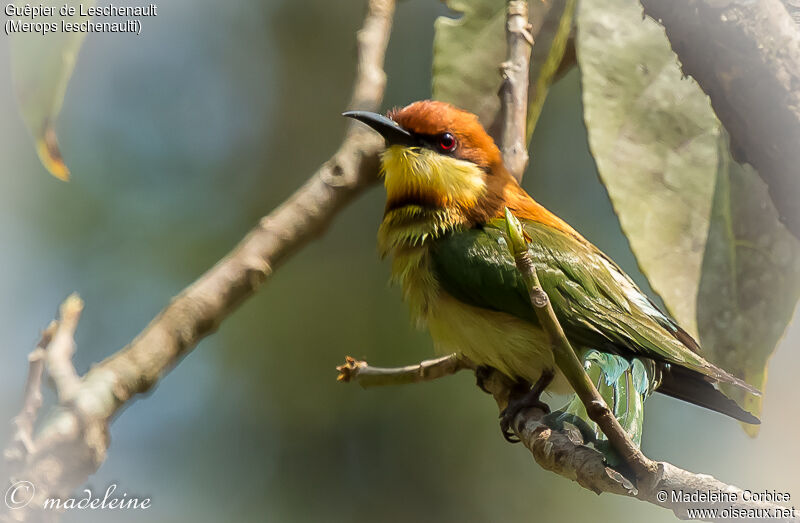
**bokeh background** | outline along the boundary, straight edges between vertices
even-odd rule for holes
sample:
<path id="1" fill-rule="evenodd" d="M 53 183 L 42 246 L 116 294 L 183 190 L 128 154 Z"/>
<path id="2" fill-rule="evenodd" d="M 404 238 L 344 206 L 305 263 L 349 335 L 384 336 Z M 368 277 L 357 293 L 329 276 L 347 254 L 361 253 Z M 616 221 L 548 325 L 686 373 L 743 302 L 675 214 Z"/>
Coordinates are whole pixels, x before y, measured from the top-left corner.
<path id="1" fill-rule="evenodd" d="M 79 291 L 87 305 L 77 334 L 79 371 L 124 346 L 175 294 L 226 253 L 251 226 L 295 190 L 338 146 L 346 123 L 339 115 L 348 101 L 354 70 L 355 32 L 362 22 L 364 2 L 171 0 L 159 6 L 159 17 L 144 20 L 142 36 L 90 34 L 83 46 L 58 125 L 63 153 L 75 179 L 61 184 L 42 169 L 17 110 L 9 76 L 8 40 L 0 37 L 0 441 L 5 441 L 21 398 L 27 354 L 67 293 Z M 408 364 L 432 355 L 429 336 L 412 328 L 398 290 L 387 286 L 388 265 L 378 259 L 374 240 L 383 205 L 383 190 L 376 186 L 340 214 L 325 237 L 302 251 L 210 338 L 200 344 L 153 392 L 127 408 L 113 424 L 109 458 L 88 484 L 96 493 L 117 482 L 120 492 L 153 498 L 149 511 L 67 513 L 65 521 L 107 522 L 330 521 L 673 521 L 671 512 L 626 498 L 594 494 L 537 466 L 523 447 L 506 444 L 499 433 L 495 402 L 476 388 L 468 373 L 428 384 L 368 391 L 335 382 L 335 367 L 347 353 L 381 365 Z M 732 419 L 658 396 L 648 401 L 643 446 L 648 455 L 749 488 L 790 492 L 800 506 L 797 381 L 800 327 L 795 320 L 772 360 L 760 437 L 750 440 Z M 613 257 L 645 286 L 590 157 L 582 118 L 578 76 L 573 71 L 553 88 L 536 132 L 525 188 Z M 439 2 L 408 0 L 399 4 L 386 65 L 389 81 L 384 109 L 429 96 L 433 19 L 447 11 Z"/>

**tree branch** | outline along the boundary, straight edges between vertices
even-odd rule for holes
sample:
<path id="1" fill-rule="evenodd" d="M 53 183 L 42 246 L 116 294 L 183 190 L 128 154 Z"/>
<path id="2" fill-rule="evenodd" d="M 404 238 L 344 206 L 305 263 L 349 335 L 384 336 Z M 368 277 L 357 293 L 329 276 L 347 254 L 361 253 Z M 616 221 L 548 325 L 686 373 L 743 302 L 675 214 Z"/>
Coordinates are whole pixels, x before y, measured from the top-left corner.
<path id="1" fill-rule="evenodd" d="M 526 140 L 529 73 L 533 41 L 528 20 L 528 0 L 509 0 L 507 4 L 507 19 L 506 24 L 508 52 L 508 59 L 500 66 L 503 81 L 500 89 L 502 124 L 501 142 L 500 146 L 506 168 L 520 182 L 528 162 L 527 139 Z"/>
<path id="2" fill-rule="evenodd" d="M 681 519 L 688 519 L 688 509 L 710 508 L 719 510 L 717 518 L 707 517 L 702 519 L 715 520 L 736 519 L 744 517 L 741 512 L 737 515 L 724 516 L 722 511 L 733 509 L 741 511 L 768 510 L 772 516 L 784 521 L 799 521 L 798 515 L 791 508 L 775 503 L 743 501 L 743 489 L 722 482 L 709 475 L 692 473 L 665 462 L 652 462 L 653 468 L 634 484 L 618 471 L 606 465 L 602 453 L 585 445 L 579 431 L 560 431 L 552 429 L 542 421 L 545 412 L 535 408 L 522 411 L 511 426 L 522 443 L 532 454 L 536 462 L 544 468 L 577 482 L 583 487 L 599 494 L 605 492 L 628 496 L 671 510 Z M 490 377 L 483 380 L 484 388 L 493 395 L 501 409 L 505 405 L 511 385 L 508 379 L 495 371 Z M 672 493 L 679 496 L 681 492 L 688 496 L 695 493 L 719 493 L 727 497 L 716 502 L 701 503 L 676 500 Z"/>
<path id="3" fill-rule="evenodd" d="M 19 475 L 36 485 L 36 497 L 27 507 L 0 515 L 0 521 L 22 521 L 41 517 L 43 499 L 65 495 L 85 482 L 104 460 L 108 444 L 108 426 L 122 407 L 152 387 L 203 338 L 216 330 L 222 321 L 265 282 L 280 265 L 307 243 L 323 234 L 339 210 L 377 180 L 378 154 L 383 147 L 382 139 L 370 132 L 350 123 L 346 136 L 339 150 L 288 200 L 259 223 L 228 255 L 171 301 L 129 345 L 92 368 L 83 378 L 79 378 L 68 362 L 74 348 L 72 337 L 79 313 L 76 303 L 68 300 L 62 308 L 63 317 L 53 338 L 48 359 L 49 371 L 59 389 L 60 405 L 45 420 Z M 350 109 L 377 110 L 382 100 L 386 79 L 382 68 L 395 6 L 395 0 L 369 0 L 366 18 L 358 37 L 358 66 Z"/>
<path id="4" fill-rule="evenodd" d="M 645 13 L 664 25 L 673 49 L 681 59 L 683 71 L 694 78 L 709 96 L 715 112 L 731 136 L 732 151 L 737 161 L 750 163 L 766 182 L 782 220 L 796 237 L 800 238 L 800 208 L 797 204 L 800 186 L 797 168 L 800 163 L 800 80 L 800 32 L 780 0 L 762 0 L 755 2 L 740 0 L 642 0 Z"/>
<path id="5" fill-rule="evenodd" d="M 544 422 L 545 413 L 536 407 L 520 411 L 511 427 L 521 442 L 531 453 L 538 464 L 545 469 L 577 482 L 581 486 L 598 494 L 606 492 L 635 498 L 670 510 L 681 519 L 689 518 L 688 509 L 707 508 L 718 510 L 718 518 L 707 517 L 703 519 L 736 519 L 744 516 L 739 512 L 735 516 L 732 511 L 769 511 L 770 517 L 785 521 L 800 521 L 797 514 L 789 507 L 774 503 L 743 501 L 743 489 L 722 482 L 709 475 L 692 473 L 665 462 L 654 462 L 646 459 L 650 466 L 645 474 L 634 483 L 617 470 L 606 465 L 603 455 L 597 450 L 586 445 L 579 430 L 555 430 Z M 358 383 L 363 387 L 416 383 L 445 377 L 464 369 L 476 369 L 475 364 L 454 354 L 439 359 L 425 361 L 419 364 L 395 368 L 373 367 L 366 362 L 348 357 L 346 364 L 337 368 L 340 372 L 339 381 Z M 492 395 L 501 411 L 505 408 L 514 383 L 496 370 L 481 378 L 484 391 Z M 718 493 L 727 498 L 708 503 L 680 501 L 682 494 L 689 496 L 695 493 Z M 727 509 L 729 516 L 723 514 Z"/>
<path id="6" fill-rule="evenodd" d="M 344 382 L 356 382 L 364 388 L 368 388 L 376 386 L 399 385 L 429 381 L 453 374 L 466 369 L 475 370 L 476 366 L 471 361 L 456 354 L 452 354 L 436 359 L 423 361 L 418 364 L 397 368 L 385 368 L 370 366 L 367 362 L 347 356 L 345 364 L 337 367 L 339 374 L 336 380 Z"/>

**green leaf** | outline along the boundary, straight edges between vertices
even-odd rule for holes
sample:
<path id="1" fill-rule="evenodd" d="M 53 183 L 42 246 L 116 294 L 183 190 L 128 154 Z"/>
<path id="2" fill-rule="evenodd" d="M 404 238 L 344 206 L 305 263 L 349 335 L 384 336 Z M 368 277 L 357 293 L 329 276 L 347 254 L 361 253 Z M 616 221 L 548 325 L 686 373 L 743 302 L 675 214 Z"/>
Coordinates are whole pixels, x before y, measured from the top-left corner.
<path id="1" fill-rule="evenodd" d="M 710 360 L 762 390 L 766 381 L 766 364 L 791 319 L 800 293 L 800 242 L 782 225 L 764 182 L 750 166 L 740 165 L 731 159 L 726 135 L 720 138 L 720 161 L 713 203 L 711 221 L 697 300 L 700 340 Z M 757 415 L 761 412 L 763 397 L 755 397 L 733 387 L 724 387 L 725 393 L 737 401 L 747 410 Z M 742 425 L 753 437 L 758 431 L 758 425 Z"/>
<path id="2" fill-rule="evenodd" d="M 528 250 L 528 244 L 525 238 L 521 223 L 519 221 L 506 206 L 504 209 L 504 213 L 506 221 L 506 233 L 510 244 L 509 249 L 513 257 L 516 257 Z"/>
<path id="3" fill-rule="evenodd" d="M 502 0 L 447 0 L 448 7 L 462 15 L 456 19 L 445 16 L 438 17 L 434 24 L 435 32 L 433 44 L 433 78 L 432 89 L 434 99 L 451 103 L 478 115 L 481 122 L 488 128 L 494 121 L 500 107 L 500 102 L 497 95 L 501 82 L 499 67 L 506 57 L 505 14 L 506 1 Z"/>
<path id="4" fill-rule="evenodd" d="M 85 36 L 83 32 L 61 32 L 61 21 L 82 22 L 91 18 L 79 16 L 79 3 L 61 0 L 43 0 L 40 4 L 56 8 L 56 16 L 42 17 L 33 21 L 56 24 L 58 31 L 45 33 L 15 33 L 10 36 L 11 62 L 13 80 L 22 116 L 35 141 L 37 153 L 42 163 L 50 173 L 62 180 L 69 180 L 69 171 L 61 156 L 55 131 L 55 121 L 60 111 L 66 89 L 81 45 Z M 76 7 L 75 16 L 60 16 L 59 9 L 65 5 Z M 87 7 L 95 3 L 91 1 L 86 1 L 82 4 Z M 16 1 L 16 6 L 23 6 L 24 2 Z"/>
<path id="5" fill-rule="evenodd" d="M 703 93 L 692 79 L 683 78 L 662 27 L 650 19 L 643 19 L 641 6 L 634 0 L 583 0 L 577 17 L 578 33 L 576 48 L 582 76 L 584 109 L 590 145 L 600 174 L 641 269 L 677 321 L 701 342 L 705 358 L 763 390 L 766 376 L 765 365 L 791 318 L 800 293 L 800 248 L 796 239 L 781 226 L 765 185 L 751 168 L 738 165 L 731 158 L 727 137 Z M 725 392 L 753 414 L 760 415 L 761 399 L 724 386 Z M 755 434 L 758 426 L 745 426 L 748 433 Z"/>
<path id="6" fill-rule="evenodd" d="M 717 141 L 719 125 L 706 96 L 692 79 L 684 78 L 662 27 L 652 20 L 643 18 L 641 5 L 636 0 L 583 0 L 578 11 L 577 57 L 582 76 L 583 100 L 590 147 L 603 182 L 642 271 L 680 324 L 695 336 L 697 332 L 695 299 L 699 282 L 717 167 Z"/>
<path id="7" fill-rule="evenodd" d="M 441 16 L 435 22 L 432 90 L 434 99 L 448 102 L 478 115 L 481 122 L 494 137 L 500 106 L 498 92 L 501 85 L 500 66 L 506 60 L 507 48 L 505 27 L 506 0 L 446 0 L 446 5 L 462 16 L 455 18 Z M 554 0 L 547 3 L 531 5 L 530 18 L 533 23 L 535 44 L 533 48 L 529 95 L 528 132 L 529 139 L 544 103 L 548 88 L 563 57 L 570 32 L 575 0 Z"/>

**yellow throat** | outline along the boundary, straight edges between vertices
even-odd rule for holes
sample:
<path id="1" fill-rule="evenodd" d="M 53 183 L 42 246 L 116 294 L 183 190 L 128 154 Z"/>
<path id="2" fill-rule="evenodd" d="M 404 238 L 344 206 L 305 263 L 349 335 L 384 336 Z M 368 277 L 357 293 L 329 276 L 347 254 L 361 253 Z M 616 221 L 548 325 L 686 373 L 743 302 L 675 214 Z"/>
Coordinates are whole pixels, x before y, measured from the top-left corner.
<path id="1" fill-rule="evenodd" d="M 396 248 L 420 246 L 430 237 L 435 237 L 466 221 L 464 213 L 476 204 L 486 191 L 485 173 L 474 163 L 441 154 L 426 148 L 393 145 L 382 154 L 382 173 L 387 194 L 387 208 L 378 235 L 379 249 L 383 257 Z"/>

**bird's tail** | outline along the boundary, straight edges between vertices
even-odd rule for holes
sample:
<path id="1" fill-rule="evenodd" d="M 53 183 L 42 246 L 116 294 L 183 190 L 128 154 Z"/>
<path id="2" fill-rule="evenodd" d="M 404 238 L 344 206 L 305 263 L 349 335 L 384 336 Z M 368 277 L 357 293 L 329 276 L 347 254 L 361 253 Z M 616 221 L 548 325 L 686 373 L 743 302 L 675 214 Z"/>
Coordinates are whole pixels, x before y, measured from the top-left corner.
<path id="1" fill-rule="evenodd" d="M 673 365 L 663 371 L 662 381 L 657 392 L 721 413 L 748 424 L 760 424 L 760 420 L 752 414 L 744 410 L 735 402 L 714 386 L 711 379 L 698 372 L 679 366 Z M 749 384 L 746 389 L 750 392 L 755 391 Z"/>

